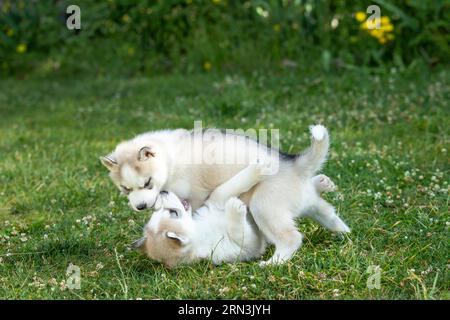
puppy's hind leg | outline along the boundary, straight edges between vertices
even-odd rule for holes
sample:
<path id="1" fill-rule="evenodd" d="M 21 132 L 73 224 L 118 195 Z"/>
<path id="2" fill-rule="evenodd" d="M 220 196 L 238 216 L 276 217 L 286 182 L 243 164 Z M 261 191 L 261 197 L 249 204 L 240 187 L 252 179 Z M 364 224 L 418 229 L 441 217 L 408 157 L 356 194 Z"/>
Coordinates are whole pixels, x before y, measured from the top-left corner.
<path id="1" fill-rule="evenodd" d="M 318 201 L 313 208 L 312 212 L 308 214 L 308 216 L 322 225 L 331 231 L 336 232 L 349 233 L 350 229 L 337 215 L 334 207 L 326 201 L 320 198 L 319 197 Z"/>
<path id="2" fill-rule="evenodd" d="M 323 174 L 319 174 L 311 178 L 315 188 L 318 193 L 332 192 L 336 190 L 336 187 L 333 181 L 327 176 Z"/>
<path id="3" fill-rule="evenodd" d="M 250 206 L 253 217 L 257 225 L 268 241 L 275 245 L 275 251 L 273 255 L 269 260 L 261 262 L 260 265 L 262 266 L 274 264 L 281 264 L 289 260 L 299 247 L 301 246 L 303 238 L 302 234 L 298 231 L 292 214 L 289 209 L 280 207 L 279 205 L 273 206 L 267 203 L 263 204 L 254 204 Z"/>

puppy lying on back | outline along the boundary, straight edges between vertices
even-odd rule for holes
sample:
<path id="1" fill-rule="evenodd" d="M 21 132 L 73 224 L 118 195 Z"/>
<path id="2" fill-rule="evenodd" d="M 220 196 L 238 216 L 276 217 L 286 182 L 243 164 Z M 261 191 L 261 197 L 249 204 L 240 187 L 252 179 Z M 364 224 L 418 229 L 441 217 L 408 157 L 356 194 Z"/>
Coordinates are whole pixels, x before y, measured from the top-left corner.
<path id="1" fill-rule="evenodd" d="M 149 257 L 170 266 L 192 262 L 196 260 L 211 258 L 213 263 L 218 264 L 222 262 L 243 261 L 252 259 L 261 256 L 265 248 L 265 241 L 255 226 L 248 221 L 246 205 L 236 197 L 249 190 L 264 178 L 262 172 L 265 166 L 258 164 L 250 165 L 226 182 L 214 190 L 204 205 L 193 213 L 189 202 L 180 200 L 174 193 L 162 191 L 157 202 L 162 207 L 154 213 L 144 229 L 144 237 L 135 242 L 133 246 L 143 249 Z"/>
<path id="2" fill-rule="evenodd" d="M 162 191 L 157 202 L 162 207 L 154 213 L 144 229 L 144 236 L 133 243 L 133 247 L 137 248 L 145 252 L 149 257 L 170 267 L 203 259 L 210 259 L 215 265 L 224 262 L 246 261 L 261 257 L 266 247 L 266 242 L 262 234 L 255 225 L 251 216 L 247 211 L 246 205 L 236 197 L 251 189 L 258 183 L 264 179 L 264 164 L 250 165 L 229 180 L 214 190 L 203 206 L 193 213 L 189 202 L 180 200 L 173 192 Z M 319 175 L 309 179 L 315 188 L 317 193 L 334 190 L 334 185 L 330 179 L 324 175 Z"/>

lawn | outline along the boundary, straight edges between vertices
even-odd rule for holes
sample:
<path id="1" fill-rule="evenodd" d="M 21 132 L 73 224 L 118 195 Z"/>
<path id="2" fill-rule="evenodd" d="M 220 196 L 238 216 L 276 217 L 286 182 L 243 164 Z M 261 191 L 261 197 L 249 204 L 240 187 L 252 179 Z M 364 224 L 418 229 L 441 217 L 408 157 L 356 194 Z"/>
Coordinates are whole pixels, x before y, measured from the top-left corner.
<path id="1" fill-rule="evenodd" d="M 162 77 L 4 80 L 0 81 L 0 299 L 168 299 L 190 298 L 307 299 L 450 299 L 449 176 L 450 73 L 443 66 L 433 71 L 374 75 L 354 71 L 333 75 L 270 71 L 248 75 L 208 73 L 188 76 L 168 75 Z M 348 236 L 333 235 L 308 219 L 299 221 L 299 229 L 306 235 L 303 246 L 288 264 L 261 269 L 256 262 L 213 266 L 207 261 L 170 270 L 129 249 L 128 244 L 141 235 L 141 229 L 151 213 L 133 212 L 112 184 L 97 157 L 110 151 L 120 141 L 141 132 L 164 128 L 192 128 L 195 120 L 203 120 L 203 127 L 280 129 L 281 147 L 285 152 L 299 152 L 309 144 L 308 125 L 321 122 L 329 128 L 332 140 L 330 159 L 323 171 L 337 183 L 339 190 L 326 196 L 353 230 Z M 80 267 L 81 289 L 68 289 L 66 271 L 70 264 Z M 366 270 L 380 267 L 380 285 L 368 289 L 374 275 Z M 274 248 L 270 248 L 265 257 L 269 257 Z"/>

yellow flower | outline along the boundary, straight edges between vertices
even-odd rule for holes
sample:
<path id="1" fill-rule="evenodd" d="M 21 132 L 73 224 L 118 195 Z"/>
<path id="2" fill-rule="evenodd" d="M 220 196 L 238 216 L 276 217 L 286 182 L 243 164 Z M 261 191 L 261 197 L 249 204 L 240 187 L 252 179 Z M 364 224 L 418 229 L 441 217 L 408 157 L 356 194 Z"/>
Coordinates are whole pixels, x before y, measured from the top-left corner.
<path id="1" fill-rule="evenodd" d="M 205 61 L 203 65 L 204 70 L 209 71 L 211 70 L 212 66 L 212 65 L 209 61 Z"/>
<path id="2" fill-rule="evenodd" d="M 276 32 L 280 32 L 281 28 L 282 27 L 278 24 L 274 24 L 273 26 L 273 30 Z"/>
<path id="3" fill-rule="evenodd" d="M 370 35 L 376 38 L 382 38 L 383 36 L 383 31 L 378 29 L 375 29 L 370 31 Z"/>
<path id="4" fill-rule="evenodd" d="M 390 34 L 394 29 L 394 25 L 391 22 L 389 17 L 385 16 L 380 17 L 382 18 L 368 19 L 361 22 L 360 27 L 361 29 L 366 31 L 371 36 L 377 39 L 380 44 L 384 44 L 394 39 L 394 35 Z M 362 19 L 362 16 L 359 17 Z M 362 12 L 357 12 L 360 13 Z M 356 14 L 355 17 L 356 19 Z"/>
<path id="5" fill-rule="evenodd" d="M 394 26 L 391 24 L 386 24 L 388 25 L 383 25 L 382 24 L 381 29 L 387 32 L 392 32 L 394 30 Z"/>
<path id="6" fill-rule="evenodd" d="M 381 26 L 380 19 L 378 18 L 373 18 L 375 19 L 370 19 L 366 21 L 367 25 L 367 28 L 371 30 L 374 29 L 376 29 Z"/>
<path id="7" fill-rule="evenodd" d="M 381 19 L 381 24 L 390 24 L 390 18 L 386 16 L 382 16 Z"/>
<path id="8" fill-rule="evenodd" d="M 126 23 L 129 23 L 131 19 L 129 16 L 130 15 L 125 14 L 122 18 L 122 21 Z"/>
<path id="9" fill-rule="evenodd" d="M 372 30 L 377 28 L 377 19 L 369 19 L 361 23 L 361 29 L 366 30 Z"/>
<path id="10" fill-rule="evenodd" d="M 135 49 L 132 47 L 128 47 L 127 52 L 129 56 L 133 56 L 135 52 Z"/>
<path id="11" fill-rule="evenodd" d="M 6 34 L 7 34 L 8 37 L 12 37 L 14 34 L 14 30 L 12 29 L 8 29 Z"/>
<path id="12" fill-rule="evenodd" d="M 21 54 L 25 53 L 27 49 L 27 45 L 22 43 L 23 44 L 19 44 L 16 49 L 17 53 Z"/>
<path id="13" fill-rule="evenodd" d="M 364 12 L 360 11 L 355 14 L 355 19 L 360 22 L 362 22 L 366 20 L 366 14 Z"/>

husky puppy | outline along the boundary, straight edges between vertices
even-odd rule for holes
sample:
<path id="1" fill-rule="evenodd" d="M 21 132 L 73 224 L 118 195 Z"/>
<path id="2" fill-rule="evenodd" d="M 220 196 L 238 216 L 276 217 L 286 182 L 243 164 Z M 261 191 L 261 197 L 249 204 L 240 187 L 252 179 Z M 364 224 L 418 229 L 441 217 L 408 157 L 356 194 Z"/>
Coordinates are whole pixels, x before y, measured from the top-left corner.
<path id="1" fill-rule="evenodd" d="M 144 236 L 133 243 L 132 247 L 141 250 L 151 258 L 170 267 L 203 259 L 210 259 L 215 265 L 225 262 L 246 261 L 258 258 L 264 253 L 266 246 L 266 241 L 255 225 L 247 211 L 247 206 L 236 197 L 245 192 L 264 179 L 264 165 L 258 164 L 249 166 L 225 183 L 213 191 L 202 207 L 193 212 L 188 202 L 180 199 L 172 192 L 162 191 L 157 202 L 161 207 L 152 214 L 151 218 L 144 228 Z M 317 193 L 333 191 L 335 187 L 332 181 L 326 175 L 318 175 L 310 180 Z"/>
<path id="2" fill-rule="evenodd" d="M 151 258 L 165 264 L 170 267 L 183 263 L 187 263 L 202 259 L 211 259 L 215 265 L 224 262 L 243 261 L 253 259 L 261 256 L 265 249 L 265 241 L 256 226 L 250 222 L 251 216 L 247 216 L 247 207 L 238 197 L 253 187 L 265 177 L 262 173 L 264 166 L 260 164 L 250 165 L 213 191 L 202 207 L 193 212 L 188 201 L 181 200 L 172 192 L 164 191 L 160 193 L 157 203 L 161 208 L 153 213 L 149 221 L 144 228 L 144 236 L 132 244 L 133 247 L 141 249 Z"/>
<path id="3" fill-rule="evenodd" d="M 101 162 L 109 169 L 111 179 L 122 192 L 127 195 L 131 206 L 136 210 L 154 207 L 162 190 L 173 191 L 179 198 L 188 200 L 194 210 L 202 206 L 213 190 L 228 180 L 248 165 L 260 159 L 263 163 L 278 163 L 276 173 L 268 176 L 240 197 L 249 208 L 257 226 L 267 240 L 275 245 L 275 253 L 266 263 L 281 263 L 289 259 L 302 243 L 302 234 L 297 230 L 294 219 L 300 216 L 308 216 L 335 232 L 349 232 L 347 225 L 337 216 L 334 207 L 318 196 L 310 180 L 326 160 L 329 146 L 329 137 L 327 129 L 321 125 L 310 126 L 312 141 L 310 149 L 305 154 L 287 155 L 264 145 L 243 135 L 226 134 L 218 131 L 207 131 L 200 135 L 181 129 L 152 132 L 141 134 L 130 140 L 120 143 L 110 155 L 101 158 Z M 245 152 L 244 161 L 239 157 Z M 200 155 L 201 161 L 197 161 Z"/>

